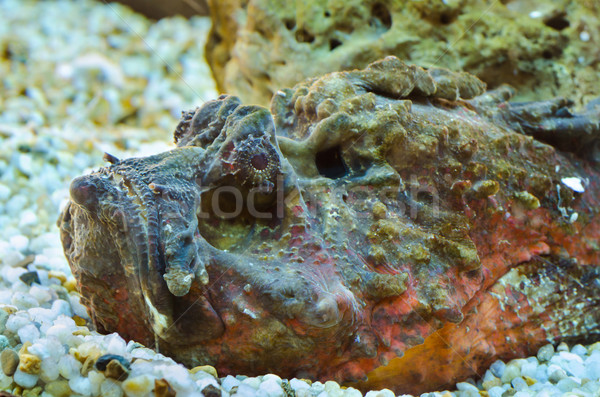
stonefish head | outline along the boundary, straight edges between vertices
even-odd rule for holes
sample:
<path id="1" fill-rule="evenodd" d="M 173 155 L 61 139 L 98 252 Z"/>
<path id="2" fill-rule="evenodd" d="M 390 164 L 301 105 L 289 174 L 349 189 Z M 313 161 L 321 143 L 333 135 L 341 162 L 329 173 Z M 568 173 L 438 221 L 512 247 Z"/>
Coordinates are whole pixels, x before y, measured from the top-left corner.
<path id="1" fill-rule="evenodd" d="M 529 353 L 548 341 L 586 337 L 598 334 L 598 278 L 600 224 L 599 177 L 595 164 L 571 153 L 563 153 L 523 132 L 591 131 L 598 136 L 591 111 L 584 116 L 565 113 L 566 102 L 509 105 L 510 89 L 506 87 L 485 94 L 483 84 L 471 75 L 439 69 L 424 70 L 389 57 L 360 71 L 333 73 L 275 93 L 270 110 L 255 106 L 243 106 L 236 97 L 223 96 L 185 114 L 175 132 L 176 149 L 153 156 L 120 160 L 107 154 L 110 166 L 71 182 L 71 200 L 59 220 L 65 252 L 96 327 L 102 332 L 115 332 L 153 347 L 188 365 L 213 364 L 221 374 L 274 372 L 286 376 L 371 382 L 364 387 L 390 387 L 398 391 L 422 392 L 483 370 L 494 360 Z"/>

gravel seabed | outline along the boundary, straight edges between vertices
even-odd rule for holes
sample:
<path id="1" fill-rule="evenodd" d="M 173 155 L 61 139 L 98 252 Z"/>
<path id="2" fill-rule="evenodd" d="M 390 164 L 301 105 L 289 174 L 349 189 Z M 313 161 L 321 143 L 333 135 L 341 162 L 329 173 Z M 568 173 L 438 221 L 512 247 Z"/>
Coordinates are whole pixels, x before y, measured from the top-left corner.
<path id="1" fill-rule="evenodd" d="M 272 374 L 257 377 L 233 376 L 219 378 L 211 366 L 188 369 L 151 350 L 133 342 L 126 343 L 118 334 L 102 335 L 90 330 L 89 318 L 75 290 L 75 283 L 62 252 L 55 221 L 68 196 L 69 180 L 102 165 L 102 154 L 106 151 L 119 157 L 153 154 L 167 149 L 180 112 L 217 96 L 203 57 L 203 44 L 210 22 L 205 18 L 170 18 L 154 23 L 120 5 L 98 3 L 87 0 L 37 2 L 13 0 L 0 0 L 0 179 L 0 363 L 0 390 L 23 396 L 211 396 L 319 397 L 362 396 L 357 389 L 340 387 L 336 382 L 310 382 L 298 379 L 284 380 Z M 428 393 L 423 396 L 600 396 L 600 343 L 589 346 L 546 345 L 535 357 L 494 363 L 482 378 L 457 384 L 455 391 Z M 365 393 L 367 397 L 394 397 L 387 389 Z"/>

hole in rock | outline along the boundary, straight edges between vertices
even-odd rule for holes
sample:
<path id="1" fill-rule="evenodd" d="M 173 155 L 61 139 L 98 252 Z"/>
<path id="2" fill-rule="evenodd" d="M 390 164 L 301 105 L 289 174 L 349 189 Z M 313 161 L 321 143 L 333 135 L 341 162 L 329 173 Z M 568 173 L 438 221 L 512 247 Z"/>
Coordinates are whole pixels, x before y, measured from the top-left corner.
<path id="1" fill-rule="evenodd" d="M 295 37 L 298 42 L 311 43 L 314 41 L 315 37 L 309 32 L 305 29 L 301 28 L 296 31 L 295 36 Z"/>
<path id="2" fill-rule="evenodd" d="M 555 15 L 548 19 L 544 20 L 544 24 L 549 27 L 558 31 L 560 31 L 570 26 L 570 22 L 566 19 L 566 14 L 564 13 L 560 13 L 556 15 Z"/>
<path id="3" fill-rule="evenodd" d="M 285 19 L 284 23 L 287 29 L 289 30 L 293 30 L 295 28 L 296 24 L 297 23 L 293 20 L 290 19 L 286 20 Z"/>
<path id="4" fill-rule="evenodd" d="M 342 45 L 342 42 L 334 38 L 329 41 L 330 52 L 331 51 L 338 47 Z"/>
<path id="5" fill-rule="evenodd" d="M 374 20 L 375 25 L 379 25 L 383 27 L 387 30 L 391 29 L 392 21 L 392 17 L 390 12 L 387 6 L 381 3 L 377 3 L 373 5 L 371 10 L 371 14 Z"/>
<path id="6" fill-rule="evenodd" d="M 440 16 L 440 23 L 444 25 L 450 24 L 450 23 L 454 21 L 454 16 L 450 14 L 446 13 L 442 13 Z"/>
<path id="7" fill-rule="evenodd" d="M 340 146 L 334 146 L 334 147 L 318 152 L 315 157 L 316 164 L 319 174 L 331 179 L 338 179 L 348 174 L 348 169 L 342 158 Z"/>

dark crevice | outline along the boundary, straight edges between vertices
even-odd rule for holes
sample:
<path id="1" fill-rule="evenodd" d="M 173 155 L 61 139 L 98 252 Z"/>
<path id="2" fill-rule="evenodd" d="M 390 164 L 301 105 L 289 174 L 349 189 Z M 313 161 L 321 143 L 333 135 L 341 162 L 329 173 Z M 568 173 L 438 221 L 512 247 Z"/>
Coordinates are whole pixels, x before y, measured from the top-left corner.
<path id="1" fill-rule="evenodd" d="M 319 174 L 331 179 L 337 179 L 343 177 L 348 174 L 348 168 L 344 162 L 341 154 L 341 150 L 340 146 L 334 146 L 334 147 L 318 152 L 315 157 L 315 161 Z"/>
<path id="2" fill-rule="evenodd" d="M 293 30 L 295 28 L 296 24 L 297 23 L 293 20 L 289 19 L 290 20 L 285 20 L 284 23 L 287 29 L 289 30 Z"/>
<path id="3" fill-rule="evenodd" d="M 442 13 L 440 16 L 440 23 L 444 25 L 447 25 L 453 22 L 455 18 L 454 17 L 453 15 L 446 13 Z"/>
<path id="4" fill-rule="evenodd" d="M 342 45 L 342 43 L 341 41 L 334 38 L 329 41 L 330 52 L 336 48 Z"/>
<path id="5" fill-rule="evenodd" d="M 566 19 L 566 15 L 564 12 L 553 16 L 545 20 L 544 19 L 544 24 L 549 27 L 558 31 L 560 31 L 570 26 L 570 22 Z"/>
<path id="6" fill-rule="evenodd" d="M 296 31 L 295 35 L 296 41 L 306 43 L 311 43 L 315 40 L 315 36 L 303 28 L 301 28 Z"/>
<path id="7" fill-rule="evenodd" d="M 392 17 L 390 12 L 388 8 L 385 4 L 377 3 L 372 6 L 371 13 L 373 19 L 372 24 L 376 26 L 378 25 L 383 27 L 387 30 L 391 29 L 392 21 Z"/>

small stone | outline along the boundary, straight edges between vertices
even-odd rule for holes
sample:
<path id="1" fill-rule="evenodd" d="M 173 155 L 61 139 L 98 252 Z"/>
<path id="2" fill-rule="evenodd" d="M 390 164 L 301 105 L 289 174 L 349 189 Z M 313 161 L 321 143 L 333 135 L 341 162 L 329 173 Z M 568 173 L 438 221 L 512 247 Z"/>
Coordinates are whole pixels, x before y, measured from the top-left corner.
<path id="1" fill-rule="evenodd" d="M 310 389 L 310 385 L 307 383 L 305 381 L 293 378 L 293 379 L 290 380 L 289 383 L 293 390 L 297 392 L 298 390 L 303 389 Z"/>
<path id="2" fill-rule="evenodd" d="M 486 380 L 482 382 L 482 387 L 486 390 L 488 390 L 494 387 L 503 385 L 502 384 L 502 382 L 499 378 L 493 377 L 493 379 Z"/>
<path id="3" fill-rule="evenodd" d="M 202 393 L 204 397 L 221 397 L 221 390 L 215 386 L 211 384 L 210 384 L 202 389 Z"/>
<path id="4" fill-rule="evenodd" d="M 163 378 L 164 379 L 155 379 L 154 384 L 154 393 L 155 397 L 175 397 L 176 393 L 170 385 L 167 380 Z M 220 397 L 220 390 L 218 396 L 214 395 L 213 397 Z M 209 397 L 205 393 L 203 397 Z M 209 384 L 205 389 L 211 386 L 213 386 Z"/>
<path id="5" fill-rule="evenodd" d="M 581 357 L 585 357 L 588 353 L 587 349 L 582 345 L 581 344 L 577 344 L 571 349 L 571 353 L 576 354 Z"/>
<path id="6" fill-rule="evenodd" d="M 24 388 L 31 388 L 35 386 L 39 378 L 39 376 L 38 375 L 30 374 L 23 372 L 18 369 L 14 372 L 13 378 L 15 382 L 16 383 Z"/>
<path id="7" fill-rule="evenodd" d="M 524 377 L 528 377 L 535 378 L 538 365 L 536 359 L 536 362 L 528 362 L 524 363 L 521 367 L 521 375 Z"/>
<path id="8" fill-rule="evenodd" d="M 103 397 L 123 397 L 123 390 L 118 382 L 111 379 L 105 379 L 100 386 L 100 395 Z"/>
<path id="9" fill-rule="evenodd" d="M 519 366 L 511 362 L 506 367 L 502 376 L 501 377 L 502 382 L 505 383 L 510 383 L 512 380 L 521 375 L 521 372 Z"/>
<path id="10" fill-rule="evenodd" d="M 259 394 L 257 394 L 257 390 L 246 384 L 240 383 L 240 385 L 233 388 L 231 394 L 230 392 L 231 395 L 235 394 L 235 397 L 254 397 L 258 395 L 262 395 L 260 396 L 265 397 L 269 396 L 265 393 Z"/>
<path id="11" fill-rule="evenodd" d="M 567 344 L 564 342 L 562 342 L 557 346 L 556 351 L 559 352 L 569 352 L 569 348 Z"/>
<path id="12" fill-rule="evenodd" d="M 13 376 L 19 364 L 19 356 L 14 350 L 10 349 L 4 349 L 0 355 L 0 362 L 3 371 L 5 375 L 9 376 Z"/>
<path id="13" fill-rule="evenodd" d="M 571 378 L 564 378 L 557 382 L 556 387 L 561 391 L 564 393 L 569 392 L 576 388 L 580 386 L 580 384 Z"/>
<path id="14" fill-rule="evenodd" d="M 548 369 L 547 371 L 548 375 L 548 379 L 551 383 L 555 384 L 559 382 L 561 380 L 567 378 L 566 372 L 561 368 L 555 365 L 551 365 Z"/>
<path id="15" fill-rule="evenodd" d="M 0 351 L 2 351 L 10 347 L 10 345 L 9 341 L 7 337 L 3 335 L 0 335 Z M 0 313 L 2 312 L 0 309 Z"/>
<path id="16" fill-rule="evenodd" d="M 4 332 L 6 329 L 6 325 L 9 315 L 6 310 L 0 310 L 0 333 L 4 333 Z"/>
<path id="17" fill-rule="evenodd" d="M 325 390 L 327 393 L 329 397 L 339 397 L 343 394 L 338 383 L 333 381 L 326 381 L 324 385 Z"/>
<path id="18" fill-rule="evenodd" d="M 258 389 L 260 387 L 261 381 L 259 378 L 255 377 L 250 377 L 243 380 L 242 383 L 246 384 L 254 388 L 254 389 Z M 283 382 L 282 385 L 283 387 Z"/>
<path id="19" fill-rule="evenodd" d="M 359 390 L 352 387 L 349 387 L 345 389 L 344 394 L 345 397 L 362 397 L 362 393 Z"/>
<path id="20" fill-rule="evenodd" d="M 19 365 L 18 367 L 20 371 L 30 374 L 38 375 L 40 373 L 41 365 L 41 360 L 38 356 L 31 354 L 25 353 L 19 354 Z"/>
<path id="21" fill-rule="evenodd" d="M 90 396 L 92 391 L 91 381 L 86 377 L 79 376 L 81 377 L 76 377 L 69 380 L 69 386 L 74 392 L 84 396 Z"/>
<path id="22" fill-rule="evenodd" d="M 231 393 L 231 390 L 235 387 L 240 385 L 241 383 L 239 380 L 234 377 L 230 375 L 229 375 L 222 379 L 221 384 L 222 388 L 226 391 Z"/>
<path id="23" fill-rule="evenodd" d="M 503 361 L 499 360 L 497 360 L 490 366 L 490 370 L 495 377 L 501 378 L 504 373 L 506 366 L 506 365 Z"/>
<path id="24" fill-rule="evenodd" d="M 270 397 L 283 397 L 284 393 L 282 388 L 278 382 L 274 378 L 270 378 L 265 381 L 263 377 L 263 381 L 259 387 L 259 393 L 264 393 Z"/>
<path id="25" fill-rule="evenodd" d="M 554 348 L 552 344 L 547 344 L 539 349 L 537 355 L 538 360 L 541 362 L 546 362 L 550 360 L 553 357 L 554 353 Z"/>
<path id="26" fill-rule="evenodd" d="M 524 376 L 523 378 L 527 384 L 529 386 L 531 386 L 538 382 L 537 381 L 536 379 L 528 376 Z"/>
<path id="27" fill-rule="evenodd" d="M 521 376 L 514 378 L 511 382 L 511 384 L 516 391 L 522 391 L 527 389 L 528 388 L 528 384 L 527 383 Z"/>
<path id="28" fill-rule="evenodd" d="M 52 396 L 57 397 L 69 397 L 71 393 L 71 390 L 69 386 L 68 381 L 64 380 L 59 380 L 48 383 L 43 390 Z"/>
<path id="29" fill-rule="evenodd" d="M 267 374 L 262 377 L 262 381 L 274 380 L 277 384 L 281 385 L 282 381 L 282 379 L 278 376 L 274 374 Z"/>
<path id="30" fill-rule="evenodd" d="M 461 382 L 456 384 L 456 388 L 460 391 L 473 391 L 479 393 L 479 391 L 477 387 L 470 383 L 466 382 Z"/>
<path id="31" fill-rule="evenodd" d="M 41 284 L 39 276 L 37 272 L 35 271 L 31 271 L 21 274 L 19 277 L 22 282 L 29 286 L 30 286 L 35 283 L 40 284 Z"/>
<path id="32" fill-rule="evenodd" d="M 395 397 L 394 393 L 391 390 L 387 389 L 383 389 L 379 391 L 370 391 L 365 394 L 365 397 Z"/>
<path id="33" fill-rule="evenodd" d="M 154 387 L 155 383 L 154 384 L 155 379 L 149 375 L 145 374 L 128 379 L 122 383 L 122 388 L 128 397 L 140 397 L 144 396 L 152 391 Z"/>
<path id="34" fill-rule="evenodd" d="M 102 356 L 97 359 L 95 365 L 96 369 L 104 373 L 106 377 L 118 380 L 126 380 L 131 370 L 130 363 L 124 357 L 117 355 L 111 354 L 107 354 Z"/>
<path id="35" fill-rule="evenodd" d="M 41 386 L 37 386 L 31 389 L 24 390 L 22 394 L 22 397 L 37 397 L 41 394 L 43 389 L 42 388 Z"/>
<path id="36" fill-rule="evenodd" d="M 203 371 L 211 375 L 216 378 L 218 378 L 218 374 L 216 370 L 213 366 L 208 365 L 204 365 L 202 366 L 198 366 L 191 369 L 190 370 L 190 374 L 194 374 L 199 371 Z"/>

